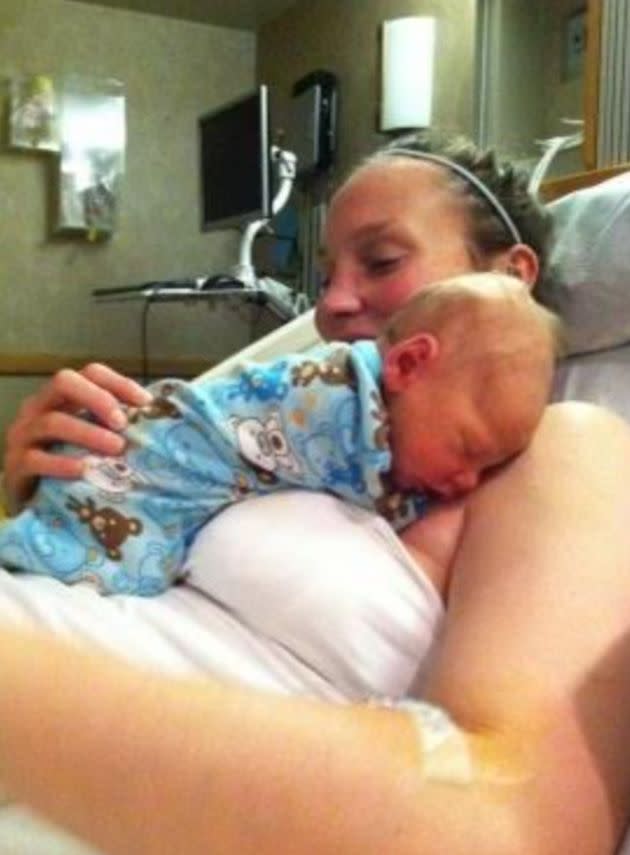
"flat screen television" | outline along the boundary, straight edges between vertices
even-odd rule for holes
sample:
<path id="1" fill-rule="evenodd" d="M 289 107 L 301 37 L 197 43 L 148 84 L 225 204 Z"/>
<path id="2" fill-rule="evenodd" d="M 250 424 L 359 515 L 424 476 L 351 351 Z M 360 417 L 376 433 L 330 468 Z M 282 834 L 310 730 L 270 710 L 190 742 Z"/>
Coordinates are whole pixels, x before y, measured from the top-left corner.
<path id="1" fill-rule="evenodd" d="M 271 148 L 269 136 L 269 108 L 267 87 L 261 84 L 255 92 L 205 114 L 199 120 L 199 141 L 202 232 L 239 225 L 246 221 L 271 217 Z"/>

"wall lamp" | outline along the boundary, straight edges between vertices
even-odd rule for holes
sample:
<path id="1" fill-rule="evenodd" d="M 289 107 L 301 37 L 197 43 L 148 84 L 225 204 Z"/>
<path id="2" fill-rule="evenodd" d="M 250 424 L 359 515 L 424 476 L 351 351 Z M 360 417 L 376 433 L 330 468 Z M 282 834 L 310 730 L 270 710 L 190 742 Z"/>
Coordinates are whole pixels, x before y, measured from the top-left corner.
<path id="1" fill-rule="evenodd" d="M 379 126 L 382 132 L 388 132 L 425 127 L 431 124 L 433 93 L 433 73 L 436 19 L 432 17 L 411 16 L 386 21 L 382 23 L 381 84 L 381 105 Z"/>

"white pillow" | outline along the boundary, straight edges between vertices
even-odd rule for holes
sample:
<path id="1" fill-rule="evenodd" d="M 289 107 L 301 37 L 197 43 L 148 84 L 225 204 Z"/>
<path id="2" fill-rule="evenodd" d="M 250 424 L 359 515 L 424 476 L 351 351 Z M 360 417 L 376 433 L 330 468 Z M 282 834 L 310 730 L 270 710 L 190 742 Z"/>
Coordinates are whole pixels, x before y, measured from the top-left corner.
<path id="1" fill-rule="evenodd" d="M 628 381 L 630 374 L 630 344 L 597 352 L 572 356 L 560 363 L 556 372 L 552 397 L 553 401 L 564 400 L 573 400 L 586 401 L 607 407 L 630 422 L 630 385 Z"/>
<path id="2" fill-rule="evenodd" d="M 590 352 L 630 342 L 630 171 L 591 187 L 575 192 L 549 205 L 556 231 L 556 244 L 550 259 L 553 284 L 550 288 L 541 290 L 540 297 L 563 318 L 567 326 L 570 354 Z"/>

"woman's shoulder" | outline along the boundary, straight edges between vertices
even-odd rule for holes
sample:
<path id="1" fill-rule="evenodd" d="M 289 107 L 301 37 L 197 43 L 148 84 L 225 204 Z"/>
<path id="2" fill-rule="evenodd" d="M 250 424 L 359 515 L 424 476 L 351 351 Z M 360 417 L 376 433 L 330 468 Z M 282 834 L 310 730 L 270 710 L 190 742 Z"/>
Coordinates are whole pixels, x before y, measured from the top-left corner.
<path id="1" fill-rule="evenodd" d="M 630 424 L 609 408 L 602 404 L 576 400 L 566 400 L 549 404 L 546 408 L 542 425 L 549 431 L 560 432 L 567 430 L 614 432 L 620 436 L 627 435 L 630 439 Z"/>

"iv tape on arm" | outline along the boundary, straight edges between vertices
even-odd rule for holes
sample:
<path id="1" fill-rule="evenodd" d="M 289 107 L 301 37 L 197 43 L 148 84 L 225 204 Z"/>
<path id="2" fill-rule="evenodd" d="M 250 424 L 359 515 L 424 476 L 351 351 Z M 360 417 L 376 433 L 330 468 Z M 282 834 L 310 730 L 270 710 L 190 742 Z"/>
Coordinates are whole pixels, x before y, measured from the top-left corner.
<path id="1" fill-rule="evenodd" d="M 371 699 L 371 705 L 380 706 L 405 713 L 410 717 L 417 734 L 422 761 L 422 771 L 428 780 L 457 784 L 467 784 L 475 779 L 475 764 L 469 737 L 442 708 L 424 701 L 416 700 L 393 701 L 389 699 Z"/>
<path id="2" fill-rule="evenodd" d="M 403 707 L 411 717 L 422 741 L 423 755 L 423 772 L 429 779 L 455 783 L 467 783 L 473 780 L 474 774 L 473 756 L 468 737 L 455 723 L 443 709 L 425 702 L 419 701 L 408 703 Z"/>
<path id="3" fill-rule="evenodd" d="M 491 785 L 518 785 L 533 777 L 536 769 L 535 754 L 536 734 L 541 729 L 531 728 L 527 734 L 518 736 L 489 732 L 485 734 L 468 732 L 457 724 L 447 711 L 437 705 L 422 700 L 410 699 L 395 700 L 381 697 L 369 699 L 368 704 L 407 714 L 417 736 L 419 762 L 423 774 L 428 781 L 460 785 L 482 782 Z"/>

